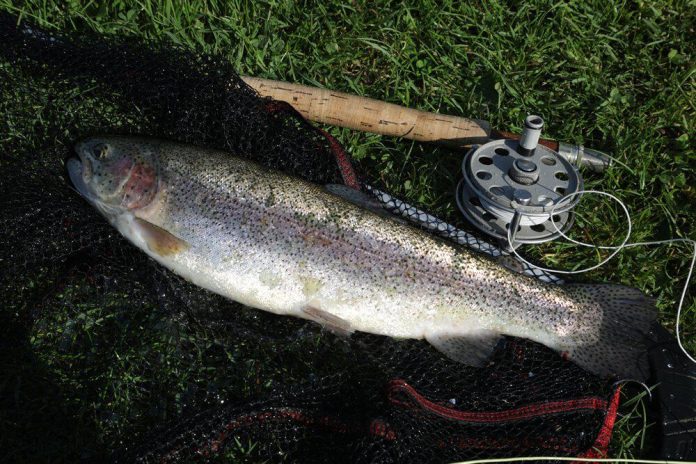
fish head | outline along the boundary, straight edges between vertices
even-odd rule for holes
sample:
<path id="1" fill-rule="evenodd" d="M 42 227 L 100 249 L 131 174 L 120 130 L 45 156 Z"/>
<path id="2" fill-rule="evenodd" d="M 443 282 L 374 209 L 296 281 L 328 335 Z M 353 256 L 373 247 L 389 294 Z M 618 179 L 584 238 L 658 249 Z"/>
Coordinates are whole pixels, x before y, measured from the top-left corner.
<path id="1" fill-rule="evenodd" d="M 99 210 L 108 217 L 127 211 L 132 211 L 145 207 L 153 201 L 158 189 L 157 145 L 155 144 L 128 138 L 114 137 L 92 137 L 77 143 L 75 151 L 79 158 L 70 158 L 67 162 L 68 174 L 76 190 Z"/>

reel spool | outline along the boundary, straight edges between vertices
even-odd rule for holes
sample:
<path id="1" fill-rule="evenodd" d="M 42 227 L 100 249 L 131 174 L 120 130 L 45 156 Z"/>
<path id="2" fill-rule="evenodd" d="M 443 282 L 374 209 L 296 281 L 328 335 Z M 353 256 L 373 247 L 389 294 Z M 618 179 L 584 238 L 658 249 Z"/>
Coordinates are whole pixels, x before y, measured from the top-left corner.
<path id="1" fill-rule="evenodd" d="M 529 115 L 525 120 L 525 129 L 519 141 L 506 139 L 496 140 L 471 149 L 464 158 L 462 165 L 463 178 L 457 187 L 456 199 L 460 210 L 469 221 L 481 231 L 496 238 L 508 249 L 508 229 L 512 229 L 510 240 L 514 248 L 522 244 L 535 244 L 553 240 L 559 236 L 552 222 L 564 233 L 571 227 L 574 218 L 572 210 L 581 197 L 571 195 L 583 189 L 583 181 L 578 171 L 558 153 L 538 143 L 543 123 L 542 117 Z"/>

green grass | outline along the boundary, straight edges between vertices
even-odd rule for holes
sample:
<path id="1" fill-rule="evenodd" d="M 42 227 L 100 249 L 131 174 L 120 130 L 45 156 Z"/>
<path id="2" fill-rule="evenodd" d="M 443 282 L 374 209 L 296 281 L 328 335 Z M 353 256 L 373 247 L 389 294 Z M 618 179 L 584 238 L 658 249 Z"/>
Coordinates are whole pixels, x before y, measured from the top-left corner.
<path id="1" fill-rule="evenodd" d="M 497 129 L 518 131 L 525 114 L 536 113 L 545 117 L 547 136 L 604 150 L 622 162 L 601 176 L 586 173 L 587 187 L 612 192 L 625 201 L 633 217 L 633 242 L 681 237 L 696 238 L 696 155 L 694 151 L 695 98 L 694 25 L 696 6 L 693 1 L 583 2 L 346 2 L 332 1 L 305 8 L 292 1 L 194 1 L 175 4 L 170 1 L 49 2 L 28 0 L 18 7 L 8 0 L 0 0 L 0 7 L 47 26 L 62 29 L 92 29 L 111 34 L 164 38 L 179 44 L 227 57 L 239 73 L 331 88 L 427 110 L 488 120 Z M 20 430 L 51 435 L 43 458 L 61 456 L 66 460 L 101 455 L 94 447 L 111 445 L 129 420 L 129 403 L 160 397 L 179 405 L 191 388 L 215 388 L 228 382 L 214 368 L 245 361 L 233 349 L 197 338 L 190 340 L 199 356 L 182 357 L 177 333 L 146 312 L 119 319 L 115 301 L 101 307 L 69 308 L 42 317 L 28 336 L 30 343 L 10 363 L 21 383 L 1 386 L 19 398 L 44 397 L 45 403 L 34 404 Z M 452 194 L 463 154 L 402 140 L 331 128 L 370 177 L 382 179 L 389 191 L 447 217 L 457 217 Z M 628 249 L 587 279 L 637 286 L 657 298 L 661 322 L 670 329 L 674 326 L 676 305 L 686 277 L 689 250 L 683 246 Z M 582 218 L 572 235 L 582 240 L 617 243 L 626 226 L 619 210 L 598 200 L 581 205 Z M 613 447 L 616 456 L 640 455 L 648 424 L 638 401 L 628 402 Z M 549 266 L 572 269 L 596 263 L 601 253 L 556 243 L 525 250 Z M 681 334 L 689 351 L 696 352 L 696 306 L 691 293 L 685 302 Z M 99 341 L 115 346 L 109 372 L 74 372 L 90 365 L 89 356 L 99 356 Z M 51 407 L 53 384 L 72 395 L 63 410 Z M 150 375 L 162 376 L 161 392 L 143 392 L 141 387 Z M 42 415 L 74 418 L 60 426 L 40 425 Z M 78 342 L 80 350 L 66 349 Z M 2 315 L 14 322 L 14 314 Z"/>

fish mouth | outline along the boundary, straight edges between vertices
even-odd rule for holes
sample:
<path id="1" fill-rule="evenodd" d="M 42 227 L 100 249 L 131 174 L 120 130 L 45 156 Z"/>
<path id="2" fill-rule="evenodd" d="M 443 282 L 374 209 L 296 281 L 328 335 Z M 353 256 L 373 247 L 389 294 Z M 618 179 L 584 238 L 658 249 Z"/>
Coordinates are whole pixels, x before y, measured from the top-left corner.
<path id="1" fill-rule="evenodd" d="M 83 166 L 81 161 L 76 158 L 69 158 L 66 163 L 66 167 L 71 181 L 74 187 L 83 195 L 86 189 L 86 185 L 83 179 Z"/>
<path id="2" fill-rule="evenodd" d="M 86 151 L 87 145 L 84 141 L 77 144 L 75 148 L 76 157 L 69 158 L 66 162 L 66 167 L 71 181 L 76 190 L 84 197 L 91 200 L 95 199 L 95 195 L 91 191 L 88 185 L 93 175 L 93 170 L 92 163 Z"/>
<path id="3" fill-rule="evenodd" d="M 66 167 L 71 181 L 76 191 L 82 196 L 100 212 L 110 220 L 117 214 L 116 210 L 99 199 L 97 195 L 91 190 L 87 183 L 92 176 L 91 163 L 87 160 L 81 161 L 80 159 L 72 157 L 66 161 Z"/>
<path id="4" fill-rule="evenodd" d="M 83 196 L 88 199 L 93 200 L 94 196 L 87 184 L 92 176 L 91 164 L 88 160 L 80 159 L 72 157 L 67 160 L 66 166 L 70 180 L 77 191 Z"/>
<path id="5" fill-rule="evenodd" d="M 92 169 L 92 163 L 90 158 L 87 154 L 87 143 L 84 141 L 77 144 L 75 148 L 75 151 L 79 159 L 82 164 L 82 176 L 86 184 L 91 180 L 93 170 Z"/>

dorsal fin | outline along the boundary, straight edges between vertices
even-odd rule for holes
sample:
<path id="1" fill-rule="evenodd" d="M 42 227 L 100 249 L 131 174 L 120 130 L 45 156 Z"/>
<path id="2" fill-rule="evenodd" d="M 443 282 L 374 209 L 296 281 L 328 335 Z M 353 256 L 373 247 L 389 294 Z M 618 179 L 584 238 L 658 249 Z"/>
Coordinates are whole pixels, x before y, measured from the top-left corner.
<path id="1" fill-rule="evenodd" d="M 402 223 L 407 223 L 403 219 L 391 213 L 381 205 L 383 204 L 373 196 L 367 193 L 355 189 L 346 185 L 340 184 L 326 184 L 325 189 L 329 192 L 340 197 L 349 202 L 357 206 L 370 211 L 380 216 L 392 219 Z"/>

